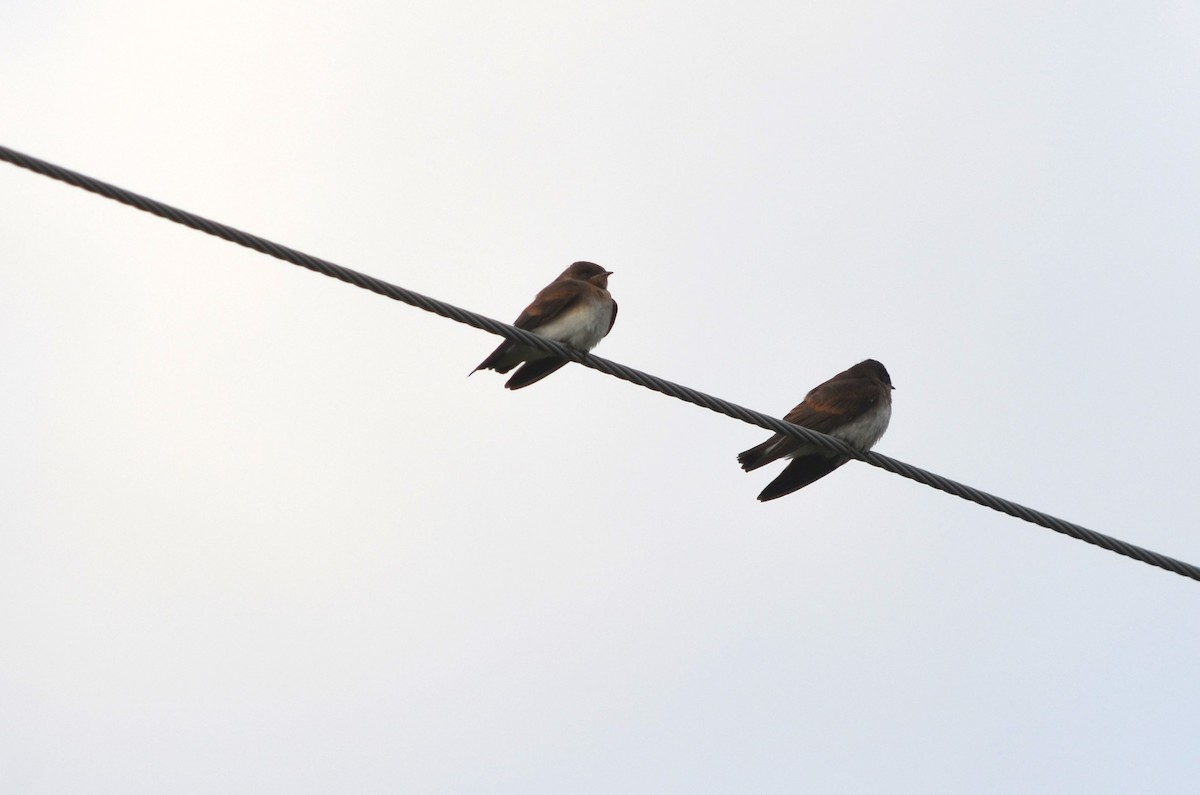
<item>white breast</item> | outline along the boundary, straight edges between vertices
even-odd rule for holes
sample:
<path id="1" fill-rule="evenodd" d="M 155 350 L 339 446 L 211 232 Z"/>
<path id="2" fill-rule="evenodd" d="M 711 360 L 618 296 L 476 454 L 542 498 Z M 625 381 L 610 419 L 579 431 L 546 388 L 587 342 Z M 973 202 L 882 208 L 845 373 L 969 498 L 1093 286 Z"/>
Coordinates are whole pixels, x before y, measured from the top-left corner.
<path id="1" fill-rule="evenodd" d="M 539 327 L 535 331 L 538 335 L 561 342 L 582 351 L 590 351 L 608 332 L 612 315 L 612 304 L 608 301 L 602 302 L 581 302 L 549 322 Z"/>
<path id="2" fill-rule="evenodd" d="M 891 405 L 889 401 L 856 420 L 832 432 L 831 435 L 860 450 L 867 450 L 874 446 L 884 434 L 890 421 Z"/>

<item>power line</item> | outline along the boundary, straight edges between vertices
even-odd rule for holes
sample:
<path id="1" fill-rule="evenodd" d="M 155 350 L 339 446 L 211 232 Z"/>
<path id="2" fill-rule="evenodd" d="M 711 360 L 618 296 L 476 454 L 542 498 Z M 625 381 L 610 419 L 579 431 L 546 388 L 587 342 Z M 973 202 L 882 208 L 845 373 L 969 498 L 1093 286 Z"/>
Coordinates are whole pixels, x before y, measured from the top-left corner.
<path id="1" fill-rule="evenodd" d="M 777 433 L 782 433 L 859 460 L 961 498 L 1150 565 L 1200 581 L 1200 567 L 1148 550 L 960 483 L 881 454 L 855 450 L 839 440 L 603 358 L 579 352 L 554 341 L 270 241 L 25 154 L 0 145 L 0 160 L 66 183 L 172 221 L 453 320 L 543 350 L 607 374 Z"/>

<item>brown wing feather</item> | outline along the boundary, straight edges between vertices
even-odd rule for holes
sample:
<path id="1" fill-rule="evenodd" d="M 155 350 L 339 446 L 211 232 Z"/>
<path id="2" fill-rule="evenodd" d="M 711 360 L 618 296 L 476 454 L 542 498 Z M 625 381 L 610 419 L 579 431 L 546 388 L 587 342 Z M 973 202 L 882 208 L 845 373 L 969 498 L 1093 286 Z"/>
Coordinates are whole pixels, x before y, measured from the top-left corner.
<path id="1" fill-rule="evenodd" d="M 840 424 L 846 414 L 857 415 L 867 411 L 878 402 L 882 394 L 878 385 L 866 379 L 856 379 L 854 384 L 835 380 L 818 386 L 807 395 L 804 401 L 785 416 L 785 421 L 823 432 Z"/>
<path id="2" fill-rule="evenodd" d="M 513 325 L 521 329 L 532 330 L 552 320 L 571 306 L 581 297 L 584 284 L 575 280 L 555 281 L 539 292 L 533 302 L 522 312 Z"/>

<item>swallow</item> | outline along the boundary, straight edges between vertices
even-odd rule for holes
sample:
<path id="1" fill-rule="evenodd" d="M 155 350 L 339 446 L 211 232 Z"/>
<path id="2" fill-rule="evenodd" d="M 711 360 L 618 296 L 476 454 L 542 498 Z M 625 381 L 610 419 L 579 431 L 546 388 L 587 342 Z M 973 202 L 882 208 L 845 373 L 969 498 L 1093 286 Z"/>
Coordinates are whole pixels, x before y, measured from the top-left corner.
<path id="1" fill-rule="evenodd" d="M 613 273 L 592 262 L 575 262 L 539 293 L 514 322 L 513 326 L 564 344 L 586 353 L 596 346 L 609 332 L 615 323 L 618 307 L 607 289 L 607 279 Z M 534 383 L 567 364 L 567 359 L 507 339 L 471 372 L 488 369 L 506 374 L 518 365 L 522 365 L 505 384 L 506 389 L 515 390 Z"/>
<path id="2" fill-rule="evenodd" d="M 890 420 L 892 383 L 888 372 L 879 361 L 867 359 L 842 372 L 810 391 L 801 403 L 784 417 L 784 421 L 832 436 L 861 451 L 866 451 L 875 445 L 887 429 Z M 775 434 L 766 441 L 738 455 L 738 460 L 745 471 L 751 471 L 781 458 L 788 458 L 792 461 L 758 496 L 758 501 L 767 501 L 789 494 L 822 478 L 847 462 L 848 457 L 783 434 Z"/>

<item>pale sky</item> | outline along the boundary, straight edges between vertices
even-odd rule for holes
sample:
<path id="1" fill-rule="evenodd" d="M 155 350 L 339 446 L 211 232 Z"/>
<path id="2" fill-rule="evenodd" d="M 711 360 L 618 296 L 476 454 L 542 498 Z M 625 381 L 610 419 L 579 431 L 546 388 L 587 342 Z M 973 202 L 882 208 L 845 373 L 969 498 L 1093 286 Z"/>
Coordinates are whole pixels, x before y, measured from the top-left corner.
<path id="1" fill-rule="evenodd" d="M 0 163 L 0 477 L 0 789 L 7 793 L 1194 793 L 1200 766 L 1200 585 L 854 462 L 809 488 L 764 505 L 754 499 L 780 466 L 743 474 L 734 458 L 767 432 L 572 365 L 530 388 L 509 393 L 496 373 L 466 374 L 498 344 L 493 337 Z M 892 424 L 876 450 L 1170 556 L 1200 564 L 1195 347 L 1200 334 L 1200 7 L 1193 3 L 800 3 L 8 2 L 0 12 L 0 143 L 507 322 L 570 261 L 588 259 L 610 268 L 620 319 L 595 353 L 780 417 L 820 382 L 865 357 L 882 360 L 896 383 Z"/>

